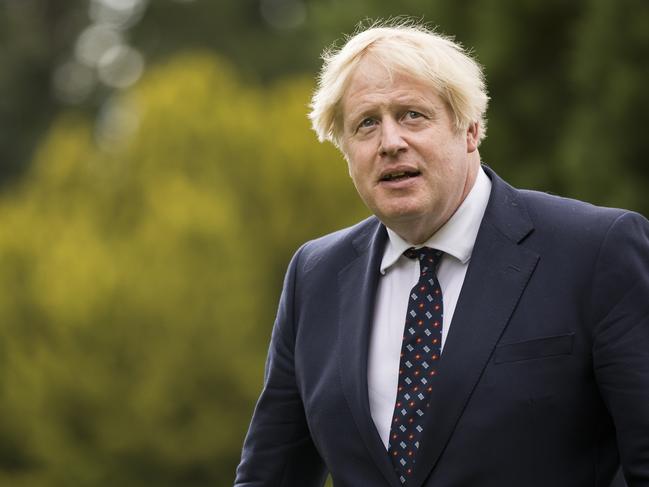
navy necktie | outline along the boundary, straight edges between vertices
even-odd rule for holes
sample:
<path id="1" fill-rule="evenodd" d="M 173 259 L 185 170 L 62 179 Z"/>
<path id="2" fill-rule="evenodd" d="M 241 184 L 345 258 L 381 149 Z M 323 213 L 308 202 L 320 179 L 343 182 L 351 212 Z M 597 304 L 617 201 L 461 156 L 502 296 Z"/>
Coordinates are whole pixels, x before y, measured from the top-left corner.
<path id="1" fill-rule="evenodd" d="M 441 350 L 443 309 L 442 292 L 435 272 L 442 255 L 441 251 L 425 247 L 418 249 L 410 248 L 404 252 L 405 257 L 419 260 L 420 270 L 419 280 L 410 292 L 404 330 L 401 352 L 397 395 L 390 433 L 388 452 L 402 484 L 411 476 L 422 436 L 424 419 L 434 387 L 433 383 Z"/>

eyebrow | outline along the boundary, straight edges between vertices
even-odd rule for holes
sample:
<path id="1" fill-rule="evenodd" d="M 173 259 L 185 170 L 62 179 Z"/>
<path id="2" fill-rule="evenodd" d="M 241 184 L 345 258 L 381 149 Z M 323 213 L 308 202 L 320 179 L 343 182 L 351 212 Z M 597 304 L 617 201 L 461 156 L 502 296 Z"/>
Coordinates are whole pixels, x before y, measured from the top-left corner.
<path id="1" fill-rule="evenodd" d="M 419 95 L 406 94 L 408 95 L 398 96 L 387 103 L 378 104 L 370 102 L 364 104 L 368 106 L 361 105 L 361 107 L 355 111 L 350 112 L 348 116 L 343 118 L 343 122 L 359 122 L 368 116 L 376 112 L 377 106 L 381 106 L 386 105 L 391 106 L 395 106 L 399 108 L 410 107 L 422 107 L 426 109 L 426 111 L 436 113 L 440 110 L 429 98 Z"/>

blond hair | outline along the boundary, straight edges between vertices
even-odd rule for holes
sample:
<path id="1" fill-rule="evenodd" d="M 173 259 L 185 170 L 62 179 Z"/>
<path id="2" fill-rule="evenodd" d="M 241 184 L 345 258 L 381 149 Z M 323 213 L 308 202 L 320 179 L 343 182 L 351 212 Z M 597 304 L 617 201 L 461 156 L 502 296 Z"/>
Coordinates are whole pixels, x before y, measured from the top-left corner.
<path id="1" fill-rule="evenodd" d="M 459 131 L 467 129 L 470 124 L 477 122 L 479 126 L 478 140 L 485 138 L 486 124 L 485 114 L 488 102 L 484 76 L 480 65 L 457 43 L 415 22 L 401 20 L 397 22 L 376 23 L 348 38 L 343 47 L 339 49 L 332 48 L 325 50 L 322 56 L 324 62 L 318 80 L 318 84 L 311 100 L 309 117 L 320 142 L 327 140 L 340 148 L 342 132 L 341 102 L 352 75 L 362 59 L 370 55 L 391 73 L 395 71 L 412 77 L 430 85 L 447 104 L 453 114 L 455 127 Z"/>

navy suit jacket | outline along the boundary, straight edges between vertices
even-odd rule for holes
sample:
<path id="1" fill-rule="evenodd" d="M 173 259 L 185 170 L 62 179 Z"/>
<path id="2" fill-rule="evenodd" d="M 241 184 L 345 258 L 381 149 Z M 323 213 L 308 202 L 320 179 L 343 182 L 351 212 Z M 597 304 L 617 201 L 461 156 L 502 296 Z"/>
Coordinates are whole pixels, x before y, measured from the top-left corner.
<path id="1" fill-rule="evenodd" d="M 514 189 L 485 167 L 493 185 L 441 360 L 417 463 L 408 486 L 471 487 L 609 487 L 621 464 L 629 487 L 649 486 L 649 222 L 638 214 L 616 209 L 607 209 L 542 193 Z M 370 415 L 367 378 L 368 346 L 380 263 L 387 239 L 386 229 L 374 216 L 357 225 L 305 244 L 290 262 L 270 344 L 264 386 L 247 436 L 235 483 L 237 487 L 302 487 L 321 486 L 328 470 L 336 487 L 401 487 Z"/>

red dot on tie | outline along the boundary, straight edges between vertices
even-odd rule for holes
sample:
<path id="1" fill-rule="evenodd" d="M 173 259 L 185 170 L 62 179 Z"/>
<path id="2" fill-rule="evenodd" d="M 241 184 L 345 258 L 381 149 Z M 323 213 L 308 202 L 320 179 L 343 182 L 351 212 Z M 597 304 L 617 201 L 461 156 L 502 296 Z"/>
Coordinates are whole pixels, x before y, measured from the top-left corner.
<path id="1" fill-rule="evenodd" d="M 401 402 L 397 402 L 396 404 L 398 408 L 399 407 L 401 406 Z"/>
<path id="2" fill-rule="evenodd" d="M 423 320 L 419 320 L 418 323 L 419 326 L 423 325 Z"/>
<path id="3" fill-rule="evenodd" d="M 438 304 L 434 306 L 434 308 L 436 311 L 440 309 L 440 307 Z"/>
<path id="4" fill-rule="evenodd" d="M 432 387 L 430 386 L 427 388 L 428 392 L 432 392 Z"/>
<path id="5" fill-rule="evenodd" d="M 412 434 L 411 435 L 410 433 L 409 438 L 411 441 L 414 437 L 414 435 Z"/>
<path id="6" fill-rule="evenodd" d="M 431 356 L 432 360 L 437 360 L 438 358 L 439 357 L 435 354 Z"/>
<path id="7" fill-rule="evenodd" d="M 424 305 L 424 303 L 419 303 L 418 307 L 420 308 L 418 309 L 423 309 Z M 438 304 L 435 309 L 439 309 L 439 308 Z"/>
<path id="8" fill-rule="evenodd" d="M 420 343 L 421 342 L 421 338 L 419 336 L 416 340 L 417 343 Z"/>
<path id="9" fill-rule="evenodd" d="M 421 357 L 418 353 L 415 357 L 418 361 Z"/>
<path id="10" fill-rule="evenodd" d="M 397 452 L 395 450 L 393 453 L 393 456 L 397 456 Z"/>
<path id="11" fill-rule="evenodd" d="M 436 371 L 435 370 L 431 370 L 429 374 L 431 376 L 432 376 L 436 375 Z"/>
<path id="12" fill-rule="evenodd" d="M 408 422 L 411 423 L 413 423 L 413 418 L 409 418 Z"/>
<path id="13" fill-rule="evenodd" d="M 409 404 L 410 407 L 414 406 L 414 401 L 411 401 Z"/>
<path id="14" fill-rule="evenodd" d="M 418 376 L 419 374 L 419 370 L 416 370 L 414 373 L 415 376 Z"/>
<path id="15" fill-rule="evenodd" d="M 437 344 L 438 343 L 438 339 L 436 338 L 432 340 L 433 345 L 434 344 Z M 403 354 L 402 355 L 403 357 Z"/>
<path id="16" fill-rule="evenodd" d="M 419 289 L 421 290 L 419 291 L 423 291 L 421 292 L 425 291 L 426 287 L 425 286 L 421 286 Z"/>

